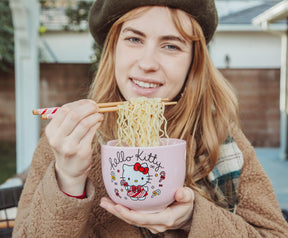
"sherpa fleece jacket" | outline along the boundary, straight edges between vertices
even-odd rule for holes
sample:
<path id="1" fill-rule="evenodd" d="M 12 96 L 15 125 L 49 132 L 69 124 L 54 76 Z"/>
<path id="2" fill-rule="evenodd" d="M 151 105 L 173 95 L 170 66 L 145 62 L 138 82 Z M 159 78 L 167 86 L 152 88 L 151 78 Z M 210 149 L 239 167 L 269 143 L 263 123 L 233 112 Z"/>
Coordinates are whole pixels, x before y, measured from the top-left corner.
<path id="1" fill-rule="evenodd" d="M 100 156 L 95 154 L 93 165 L 86 187 L 87 193 L 87 198 L 79 199 L 67 196 L 59 189 L 55 175 L 55 159 L 47 140 L 44 134 L 34 154 L 30 169 L 19 204 L 13 235 L 14 238 L 38 237 L 45 238 L 77 237 L 82 238 L 89 237 L 138 238 L 142 237 L 140 229 L 128 224 L 107 212 L 98 205 L 102 196 L 107 196 L 102 179 Z M 269 237 L 288 238 L 288 224 L 283 217 L 270 181 L 257 159 L 253 148 L 240 129 L 235 128 L 231 130 L 235 141 L 243 154 L 244 162 L 240 178 L 237 209 L 235 214 L 218 206 L 196 193 L 195 195 L 194 208 L 190 231 L 188 237 L 199 238 L 232 238 Z M 160 237 L 187 237 L 181 230 L 163 232 Z"/>

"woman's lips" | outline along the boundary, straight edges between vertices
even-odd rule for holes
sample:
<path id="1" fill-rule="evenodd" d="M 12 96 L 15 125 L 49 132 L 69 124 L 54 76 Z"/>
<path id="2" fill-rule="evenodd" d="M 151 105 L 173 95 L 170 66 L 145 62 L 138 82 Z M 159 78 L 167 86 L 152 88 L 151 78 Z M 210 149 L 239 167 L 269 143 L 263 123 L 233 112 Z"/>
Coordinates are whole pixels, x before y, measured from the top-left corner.
<path id="1" fill-rule="evenodd" d="M 161 86 L 161 84 L 159 83 L 151 82 L 147 82 L 139 80 L 132 78 L 131 77 L 132 82 L 138 86 L 142 88 L 147 89 L 157 88 Z"/>

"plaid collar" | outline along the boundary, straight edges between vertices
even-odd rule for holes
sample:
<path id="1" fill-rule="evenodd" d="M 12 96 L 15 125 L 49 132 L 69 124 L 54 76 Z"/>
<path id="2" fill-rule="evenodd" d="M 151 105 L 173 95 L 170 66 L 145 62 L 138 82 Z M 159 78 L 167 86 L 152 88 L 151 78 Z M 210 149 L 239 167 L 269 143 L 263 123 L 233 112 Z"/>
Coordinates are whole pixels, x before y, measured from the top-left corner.
<path id="1" fill-rule="evenodd" d="M 240 176 L 244 161 L 243 159 L 243 155 L 233 138 L 234 137 L 228 136 L 224 143 L 220 146 L 219 151 L 219 157 L 217 162 L 213 170 L 208 174 L 208 180 L 211 184 L 215 191 L 216 198 L 216 202 L 222 207 L 226 208 L 235 213 L 238 202 L 238 194 L 239 182 Z"/>

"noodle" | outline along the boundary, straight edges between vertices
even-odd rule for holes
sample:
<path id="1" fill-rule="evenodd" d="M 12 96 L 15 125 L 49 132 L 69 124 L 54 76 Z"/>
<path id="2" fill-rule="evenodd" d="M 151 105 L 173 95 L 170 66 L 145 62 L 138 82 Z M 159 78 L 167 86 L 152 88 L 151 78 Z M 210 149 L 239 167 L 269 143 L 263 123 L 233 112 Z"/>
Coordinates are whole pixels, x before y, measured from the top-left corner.
<path id="1" fill-rule="evenodd" d="M 118 144 L 121 145 L 125 144 L 126 145 L 136 147 L 143 146 L 141 147 L 152 146 L 160 146 L 160 138 L 164 136 L 168 138 L 167 131 L 166 133 L 167 123 L 166 119 L 164 116 L 165 105 L 161 100 L 161 98 L 153 98 L 139 97 L 137 98 L 133 98 L 122 105 L 118 105 L 118 118 L 117 122 L 118 126 Z M 162 130 L 161 127 L 164 122 L 164 126 Z"/>

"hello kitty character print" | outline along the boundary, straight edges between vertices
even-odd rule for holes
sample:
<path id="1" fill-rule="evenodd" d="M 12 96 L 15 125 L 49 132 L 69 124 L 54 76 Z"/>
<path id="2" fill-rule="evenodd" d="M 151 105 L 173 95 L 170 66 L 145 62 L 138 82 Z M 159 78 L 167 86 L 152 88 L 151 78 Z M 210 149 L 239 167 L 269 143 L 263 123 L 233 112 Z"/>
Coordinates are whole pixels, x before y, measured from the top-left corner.
<path id="1" fill-rule="evenodd" d="M 126 188 L 127 194 L 130 198 L 130 199 L 135 201 L 138 200 L 145 200 L 145 199 L 148 194 L 148 186 L 144 186 L 149 182 L 150 179 L 149 170 L 147 163 L 143 163 L 141 164 L 138 162 L 133 165 L 129 165 L 125 164 L 123 166 L 123 170 L 122 179 L 120 184 Z"/>

